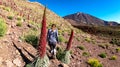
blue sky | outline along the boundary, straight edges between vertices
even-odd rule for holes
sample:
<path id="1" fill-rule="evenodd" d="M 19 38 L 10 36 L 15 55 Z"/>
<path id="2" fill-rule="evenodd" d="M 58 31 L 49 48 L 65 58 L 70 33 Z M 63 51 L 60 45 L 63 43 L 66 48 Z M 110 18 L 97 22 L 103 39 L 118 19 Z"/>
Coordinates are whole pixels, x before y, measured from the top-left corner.
<path id="1" fill-rule="evenodd" d="M 97 17 L 104 20 L 111 21 L 116 21 L 120 23 L 120 0 L 29 0 L 31 1 L 35 1 L 39 2 L 44 5 L 47 4 L 47 7 L 51 10 L 57 14 L 62 17 L 66 15 L 72 14 L 77 12 L 81 12 L 89 14 Z"/>

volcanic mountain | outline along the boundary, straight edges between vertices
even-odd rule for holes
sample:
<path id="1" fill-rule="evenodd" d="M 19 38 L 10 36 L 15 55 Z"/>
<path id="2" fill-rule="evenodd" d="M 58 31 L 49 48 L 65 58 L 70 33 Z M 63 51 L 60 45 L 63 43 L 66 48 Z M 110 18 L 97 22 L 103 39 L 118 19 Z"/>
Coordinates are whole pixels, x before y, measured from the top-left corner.
<path id="1" fill-rule="evenodd" d="M 44 10 L 44 6 L 39 3 L 35 2 L 30 2 L 26 0 L 0 0 L 0 67 L 30 67 L 29 64 L 35 61 L 35 60 L 38 55 L 38 53 L 37 48 L 39 39 L 38 39 L 40 34 L 41 24 L 42 19 Z M 59 44 L 57 44 L 57 57 L 56 59 L 52 59 L 49 57 L 50 62 L 50 66 L 48 67 L 93 67 L 90 65 L 95 63 L 89 63 L 87 62 L 91 60 L 95 61 L 96 66 L 97 65 L 100 64 L 104 67 L 120 67 L 120 40 L 118 36 L 120 34 L 119 32 L 120 27 L 118 28 L 112 28 L 113 34 L 111 32 L 111 28 L 110 28 L 106 31 L 109 31 L 110 33 L 110 38 L 104 37 L 106 35 L 101 34 L 101 36 L 99 36 L 84 32 L 82 29 L 78 29 L 74 27 L 67 21 L 50 10 L 48 9 L 46 10 L 47 28 L 51 28 L 51 24 L 56 24 L 58 29 L 59 35 Z M 104 25 L 104 21 L 89 15 L 82 16 L 85 14 L 78 13 L 74 15 L 76 16 L 72 16 L 70 19 L 76 23 L 74 24 L 80 24 L 78 23 L 87 24 Z M 66 48 L 70 35 L 71 29 L 75 30 L 74 31 L 74 37 L 72 43 L 72 45 L 70 51 L 71 54 L 70 61 L 72 63 L 64 65 L 58 58 L 64 57 L 63 56 L 59 54 Z M 50 49 L 48 45 L 47 46 L 47 51 L 46 53 L 48 57 L 50 53 Z M 115 38 L 115 39 L 111 36 L 116 33 L 118 33 L 116 35 L 118 38 L 119 39 Z M 78 22 L 82 19 L 78 19 L 78 17 L 81 18 L 81 15 L 83 20 L 80 22 Z M 107 56 L 105 58 L 101 57 L 101 55 Z M 72 18 L 72 17 L 76 19 L 76 21 L 73 19 Z M 101 29 L 103 32 L 103 28 L 98 28 Z M 89 29 L 87 28 L 83 28 L 87 30 Z M 95 29 L 96 28 L 93 28 L 93 32 Z M 90 23 L 88 22 L 89 20 L 90 22 Z M 96 61 L 97 59 L 97 63 Z"/>
<path id="2" fill-rule="evenodd" d="M 104 26 L 108 26 L 106 25 L 110 26 L 108 25 L 112 26 L 116 26 L 119 24 L 117 22 L 111 21 L 107 21 L 103 20 L 91 15 L 79 12 L 74 14 L 68 15 L 64 17 L 63 18 L 69 21 L 72 25 L 76 26 L 83 25 L 93 25 Z"/>

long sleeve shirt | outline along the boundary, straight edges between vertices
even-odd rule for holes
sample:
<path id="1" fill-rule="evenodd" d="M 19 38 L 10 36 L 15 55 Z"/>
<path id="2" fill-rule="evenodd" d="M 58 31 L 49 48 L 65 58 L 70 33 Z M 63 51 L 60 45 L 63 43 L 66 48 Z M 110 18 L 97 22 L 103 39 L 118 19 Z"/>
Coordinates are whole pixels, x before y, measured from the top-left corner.
<path id="1" fill-rule="evenodd" d="M 53 43 L 57 43 L 58 41 L 58 30 L 56 28 L 53 32 L 52 29 L 49 29 L 47 34 L 47 38 L 48 42 Z"/>

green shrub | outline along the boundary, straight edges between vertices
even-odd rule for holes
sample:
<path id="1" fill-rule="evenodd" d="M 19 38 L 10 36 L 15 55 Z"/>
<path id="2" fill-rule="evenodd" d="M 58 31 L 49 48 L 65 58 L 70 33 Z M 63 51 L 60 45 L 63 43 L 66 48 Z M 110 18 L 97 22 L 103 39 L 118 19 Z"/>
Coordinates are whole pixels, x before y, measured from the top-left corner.
<path id="1" fill-rule="evenodd" d="M 3 9 L 9 12 L 12 10 L 8 7 L 4 7 Z"/>
<path id="2" fill-rule="evenodd" d="M 37 24 L 37 27 L 40 28 L 43 26 L 41 24 Z"/>
<path id="3" fill-rule="evenodd" d="M 101 63 L 100 63 L 98 59 L 92 58 L 88 60 L 88 64 L 92 67 L 103 67 Z"/>
<path id="4" fill-rule="evenodd" d="M 7 17 L 9 20 L 13 20 L 13 16 L 9 16 Z"/>
<path id="5" fill-rule="evenodd" d="M 64 51 L 62 48 L 58 47 L 57 48 L 57 52 L 56 56 L 58 60 L 62 61 L 64 63 L 69 64 L 70 62 L 70 53 L 71 55 L 70 51 Z"/>
<path id="6" fill-rule="evenodd" d="M 32 67 L 31 64 L 26 64 L 26 66 L 24 67 Z"/>
<path id="7" fill-rule="evenodd" d="M 79 37 L 75 38 L 78 40 L 76 41 L 80 41 L 80 38 Z"/>
<path id="8" fill-rule="evenodd" d="M 87 57 L 91 55 L 87 52 L 83 52 L 82 55 Z"/>
<path id="9" fill-rule="evenodd" d="M 117 59 L 117 55 L 116 57 L 115 55 L 111 57 L 110 60 L 116 60 Z"/>
<path id="10" fill-rule="evenodd" d="M 72 52 L 74 51 L 70 50 L 70 54 L 74 53 Z"/>
<path id="11" fill-rule="evenodd" d="M 40 28 L 42 27 L 41 23 L 37 23 L 33 21 L 29 21 L 29 24 L 33 26 L 33 27 Z"/>
<path id="12" fill-rule="evenodd" d="M 36 63 L 35 61 L 35 66 L 31 66 L 34 67 L 49 67 L 50 64 L 48 56 L 47 55 L 43 58 L 38 57 Z"/>
<path id="13" fill-rule="evenodd" d="M 17 22 L 16 26 L 22 27 L 20 26 L 22 26 L 22 22 Z"/>
<path id="14" fill-rule="evenodd" d="M 57 47 L 57 52 L 56 56 L 58 60 L 62 60 L 61 59 L 63 56 L 63 49 L 59 47 Z"/>
<path id="15" fill-rule="evenodd" d="M 63 36 L 60 35 L 58 38 L 59 42 L 66 42 L 66 41 Z"/>
<path id="16" fill-rule="evenodd" d="M 102 53 L 98 55 L 102 58 L 106 58 L 106 56 L 107 58 L 106 53 Z"/>
<path id="17" fill-rule="evenodd" d="M 85 49 L 84 46 L 77 46 L 77 48 L 81 49 L 79 50 L 84 50 Z"/>
<path id="18" fill-rule="evenodd" d="M 44 58 L 40 58 L 40 57 L 35 58 L 35 59 L 32 63 L 26 64 L 26 66 L 24 67 L 49 67 L 50 64 L 49 59 L 47 55 L 45 55 Z"/>
<path id="19" fill-rule="evenodd" d="M 70 51 L 64 51 L 62 55 L 63 55 L 61 59 L 62 62 L 66 64 L 69 64 L 70 62 L 70 55 L 71 57 Z"/>
<path id="20" fill-rule="evenodd" d="M 91 39 L 87 37 L 86 39 L 85 37 L 85 41 L 90 42 L 91 42 Z"/>
<path id="21" fill-rule="evenodd" d="M 19 15 L 17 18 L 18 21 L 21 21 L 22 19 Z"/>
<path id="22" fill-rule="evenodd" d="M 120 52 L 120 47 L 118 47 L 117 49 L 116 47 L 116 52 Z"/>
<path id="23" fill-rule="evenodd" d="M 38 37 L 36 35 L 32 34 L 29 34 L 24 36 L 24 41 L 25 41 L 30 44 L 34 46 L 35 47 L 37 47 L 38 43 L 37 45 L 38 41 Z"/>
<path id="24" fill-rule="evenodd" d="M 0 37 L 4 36 L 7 31 L 7 26 L 5 22 L 1 17 L 0 20 Z"/>
<path id="25" fill-rule="evenodd" d="M 94 44 L 96 44 L 96 41 L 94 40 L 90 41 Z"/>
<path id="26" fill-rule="evenodd" d="M 59 33 L 57 34 L 62 35 L 63 31 L 62 30 L 58 30 Z"/>

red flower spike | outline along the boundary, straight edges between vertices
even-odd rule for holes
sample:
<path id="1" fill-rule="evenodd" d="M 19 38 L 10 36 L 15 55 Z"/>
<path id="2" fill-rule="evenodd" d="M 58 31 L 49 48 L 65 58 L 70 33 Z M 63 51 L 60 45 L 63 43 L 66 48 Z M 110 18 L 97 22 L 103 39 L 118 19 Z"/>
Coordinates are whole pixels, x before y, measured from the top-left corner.
<path id="1" fill-rule="evenodd" d="M 47 35 L 46 26 L 46 7 L 45 7 L 43 16 L 42 25 L 40 38 L 38 50 L 39 50 L 39 54 L 40 58 L 44 58 L 44 57 L 46 53 L 46 39 Z"/>
<path id="2" fill-rule="evenodd" d="M 71 34 L 69 40 L 67 44 L 66 51 L 70 50 L 72 42 L 73 36 L 74 36 L 74 32 L 75 31 L 71 30 Z"/>
<path id="3" fill-rule="evenodd" d="M 2 0 L 0 0 L 0 5 L 2 5 Z"/>

